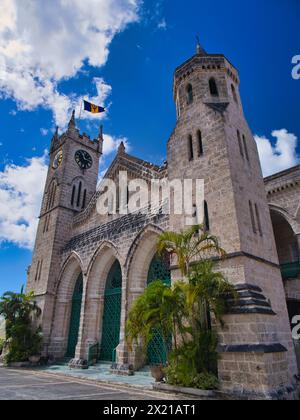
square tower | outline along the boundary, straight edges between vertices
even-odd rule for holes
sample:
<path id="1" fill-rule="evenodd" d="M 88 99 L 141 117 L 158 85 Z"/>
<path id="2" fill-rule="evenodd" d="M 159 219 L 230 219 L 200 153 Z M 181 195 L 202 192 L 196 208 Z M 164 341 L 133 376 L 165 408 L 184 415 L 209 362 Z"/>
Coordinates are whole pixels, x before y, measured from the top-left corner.
<path id="1" fill-rule="evenodd" d="M 101 129 L 98 139 L 92 141 L 86 134 L 81 135 L 76 127 L 75 118 L 75 112 L 73 112 L 67 131 L 59 137 L 57 129 L 51 142 L 49 167 L 45 187 L 32 262 L 28 271 L 27 290 L 34 292 L 42 312 L 41 322 L 43 326 L 44 342 L 46 348 L 48 343 L 53 315 L 55 296 L 58 284 L 61 267 L 61 258 L 62 250 L 72 236 L 72 225 L 74 216 L 85 209 L 90 200 L 96 191 L 99 169 L 99 160 L 102 153 L 103 138 Z"/>

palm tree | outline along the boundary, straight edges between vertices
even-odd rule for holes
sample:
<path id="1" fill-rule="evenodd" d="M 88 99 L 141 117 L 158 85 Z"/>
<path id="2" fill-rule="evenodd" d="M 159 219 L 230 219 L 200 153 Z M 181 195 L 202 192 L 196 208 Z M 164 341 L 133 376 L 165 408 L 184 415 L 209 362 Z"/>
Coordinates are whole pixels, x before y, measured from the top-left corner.
<path id="1" fill-rule="evenodd" d="M 6 335 L 8 339 L 11 335 L 11 328 L 17 323 L 30 324 L 33 317 L 38 318 L 41 314 L 41 309 L 37 305 L 34 299 L 34 292 L 26 293 L 24 291 L 24 287 L 22 287 L 20 293 L 11 292 L 7 292 L 1 297 L 0 302 L 0 315 L 2 315 L 6 321 Z"/>
<path id="2" fill-rule="evenodd" d="M 235 300 L 237 296 L 234 286 L 229 283 L 221 272 L 214 271 L 214 262 L 210 260 L 204 260 L 197 263 L 192 267 L 188 278 L 188 282 L 183 285 L 185 290 L 186 302 L 190 318 L 195 320 L 200 324 L 200 328 L 203 332 L 211 329 L 210 316 L 211 312 L 213 314 L 215 319 L 222 325 L 224 325 L 222 318 L 226 310 L 228 299 Z"/>
<path id="3" fill-rule="evenodd" d="M 138 343 L 141 338 L 145 350 L 158 331 L 162 338 L 166 354 L 170 351 L 170 345 L 171 337 L 174 336 L 174 346 L 177 350 L 177 336 L 182 333 L 185 328 L 184 323 L 186 312 L 185 297 L 183 293 L 183 289 L 177 285 L 170 287 L 159 280 L 150 284 L 145 291 L 134 303 L 130 311 L 126 327 L 126 339 L 131 349 L 134 342 Z M 161 364 L 166 363 L 162 359 Z M 163 355 L 159 354 L 160 358 Z"/>
<path id="4" fill-rule="evenodd" d="M 226 255 L 225 251 L 220 247 L 217 237 L 209 234 L 202 225 L 195 225 L 189 229 L 178 233 L 169 231 L 162 234 L 159 239 L 158 244 L 158 252 L 161 256 L 164 252 L 168 252 L 171 256 L 175 255 L 177 258 L 179 268 L 183 277 L 187 277 L 190 272 L 191 263 L 195 260 L 202 260 L 213 254 L 224 258 Z"/>

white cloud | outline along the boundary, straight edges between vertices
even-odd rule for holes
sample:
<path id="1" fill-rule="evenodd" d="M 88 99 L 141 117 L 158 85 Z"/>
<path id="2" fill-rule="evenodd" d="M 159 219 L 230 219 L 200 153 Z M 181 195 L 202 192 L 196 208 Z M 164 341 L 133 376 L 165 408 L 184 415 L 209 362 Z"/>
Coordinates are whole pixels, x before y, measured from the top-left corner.
<path id="1" fill-rule="evenodd" d="M 49 131 L 48 129 L 44 128 L 40 128 L 41 135 L 43 136 L 47 136 Z"/>
<path id="2" fill-rule="evenodd" d="M 105 103 L 110 94 L 111 94 L 112 88 L 110 85 L 106 84 L 103 78 L 94 78 L 93 81 L 97 94 L 94 96 L 89 96 L 85 95 L 81 97 L 77 98 L 76 104 L 73 105 L 76 111 L 77 118 L 79 115 L 81 119 L 100 120 L 105 118 L 107 114 L 109 106 L 105 106 Z M 84 99 L 96 105 L 100 106 L 105 107 L 106 111 L 105 113 L 98 114 L 94 114 L 87 112 L 83 110 L 83 101 Z"/>
<path id="3" fill-rule="evenodd" d="M 32 249 L 34 244 L 39 215 L 48 168 L 48 153 L 46 150 L 42 157 L 33 157 L 26 160 L 26 164 L 22 166 L 18 166 L 13 164 L 8 164 L 0 174 L 0 244 L 7 242 L 13 243 L 22 248 Z M 106 159 L 111 159 L 122 141 L 123 141 L 128 151 L 130 148 L 127 138 L 119 137 L 117 138 L 110 135 L 104 135 L 104 141 L 103 158 L 101 167 Z M 101 174 L 104 175 L 104 170 Z"/>
<path id="4" fill-rule="evenodd" d="M 255 138 L 257 145 L 264 176 L 269 176 L 273 174 L 284 170 L 294 166 L 300 163 L 300 158 L 297 154 L 297 137 L 293 134 L 284 129 L 272 131 L 272 135 L 276 140 L 273 142 L 267 138 L 256 135 Z"/>
<path id="5" fill-rule="evenodd" d="M 25 110 L 33 110 L 40 106 L 53 111 L 55 122 L 62 127 L 66 125 L 72 107 L 79 104 L 76 95 L 66 96 L 59 91 L 59 82 L 76 76 L 83 68 L 85 62 L 94 67 L 101 67 L 106 63 L 109 52 L 109 45 L 116 34 L 125 29 L 127 25 L 138 20 L 138 14 L 139 0 L 53 0 L 49 1 L 39 0 L 1 0 L 0 5 L 0 91 L 4 97 L 10 97 L 16 101 L 18 109 Z"/>
<path id="6" fill-rule="evenodd" d="M 0 243 L 10 242 L 14 243 L 20 247 L 29 249 L 33 248 L 40 209 L 41 201 L 48 168 L 47 159 L 47 152 L 41 157 L 34 157 L 27 160 L 26 165 L 20 166 L 10 164 L 6 166 L 3 172 L 0 172 Z"/>
<path id="7" fill-rule="evenodd" d="M 165 30 L 167 30 L 167 23 L 164 17 L 158 24 L 158 29 Z"/>
<path id="8" fill-rule="evenodd" d="M 108 156 L 117 151 L 121 143 L 122 142 L 123 142 L 127 151 L 131 150 L 130 149 L 130 145 L 127 138 L 123 137 L 115 137 L 108 135 L 104 134 L 103 153 L 104 157 Z"/>

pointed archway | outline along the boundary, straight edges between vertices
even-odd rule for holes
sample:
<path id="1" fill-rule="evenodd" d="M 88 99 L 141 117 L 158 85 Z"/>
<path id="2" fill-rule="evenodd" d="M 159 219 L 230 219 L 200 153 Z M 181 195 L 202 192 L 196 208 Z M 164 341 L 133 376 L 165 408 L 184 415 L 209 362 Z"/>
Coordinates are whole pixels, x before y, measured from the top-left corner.
<path id="1" fill-rule="evenodd" d="M 116 350 L 120 342 L 120 328 L 121 318 L 122 296 L 122 273 L 120 264 L 117 259 L 113 264 L 109 272 L 106 282 L 104 297 L 104 303 L 102 327 L 102 336 L 100 350 L 100 360 L 103 361 L 115 362 L 116 358 Z"/>
<path id="2" fill-rule="evenodd" d="M 57 285 L 54 312 L 52 321 L 51 336 L 50 343 L 48 349 L 48 354 L 52 356 L 56 359 L 62 359 L 66 357 L 69 338 L 69 334 L 72 310 L 73 297 L 77 282 L 79 278 L 83 279 L 83 264 L 78 254 L 72 253 L 65 262 L 62 269 L 59 277 L 59 281 Z M 82 288 L 84 289 L 84 279 Z"/>
<path id="3" fill-rule="evenodd" d="M 71 358 L 75 358 L 76 347 L 78 342 L 80 322 L 81 310 L 82 305 L 83 289 L 83 277 L 81 272 L 76 282 L 72 298 L 72 303 L 70 321 L 69 328 L 68 343 L 67 348 L 66 357 Z"/>

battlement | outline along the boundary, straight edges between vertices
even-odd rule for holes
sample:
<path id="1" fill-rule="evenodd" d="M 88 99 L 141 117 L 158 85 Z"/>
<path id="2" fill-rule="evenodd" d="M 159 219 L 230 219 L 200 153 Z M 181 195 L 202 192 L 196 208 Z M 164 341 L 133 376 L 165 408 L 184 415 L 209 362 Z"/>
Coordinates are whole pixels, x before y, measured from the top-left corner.
<path id="1" fill-rule="evenodd" d="M 205 72 L 218 71 L 225 73 L 231 78 L 233 82 L 239 85 L 240 83 L 238 72 L 236 69 L 224 55 L 220 54 L 209 54 L 204 55 L 200 54 L 197 54 L 185 62 L 175 70 L 174 77 L 174 85 L 173 83 L 174 96 L 176 99 L 177 90 L 177 86 L 194 72 L 197 71 Z"/>

